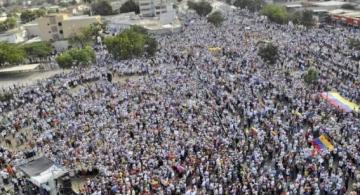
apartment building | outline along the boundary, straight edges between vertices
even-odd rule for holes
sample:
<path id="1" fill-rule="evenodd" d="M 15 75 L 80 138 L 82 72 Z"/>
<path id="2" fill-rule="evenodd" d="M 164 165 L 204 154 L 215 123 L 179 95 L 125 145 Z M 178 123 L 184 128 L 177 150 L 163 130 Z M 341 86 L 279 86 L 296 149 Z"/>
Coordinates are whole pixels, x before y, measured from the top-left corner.
<path id="1" fill-rule="evenodd" d="M 81 32 L 81 29 L 87 27 L 92 24 L 100 22 L 100 16 L 86 16 L 88 15 L 80 16 L 69 16 L 65 14 L 54 14 L 43 17 L 39 18 L 36 21 L 38 25 L 40 38 L 44 41 L 56 41 L 66 39 Z"/>
<path id="2" fill-rule="evenodd" d="M 159 16 L 168 12 L 170 7 L 172 8 L 173 2 L 173 0 L 139 0 L 140 14 L 144 17 L 154 17 Z"/>

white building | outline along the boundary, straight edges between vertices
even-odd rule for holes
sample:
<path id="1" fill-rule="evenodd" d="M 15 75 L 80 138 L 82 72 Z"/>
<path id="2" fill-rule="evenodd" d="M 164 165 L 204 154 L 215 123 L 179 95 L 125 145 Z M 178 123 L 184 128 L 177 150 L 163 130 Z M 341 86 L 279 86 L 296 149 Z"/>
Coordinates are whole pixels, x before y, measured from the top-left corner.
<path id="1" fill-rule="evenodd" d="M 29 22 L 31 23 L 24 24 L 23 26 L 27 32 L 27 37 L 30 38 L 40 36 L 41 33 L 39 27 L 38 23 L 34 22 Z"/>
<path id="2" fill-rule="evenodd" d="M 126 13 L 122 14 L 110 16 L 107 16 L 103 17 L 107 24 L 108 31 L 112 34 L 116 34 L 129 27 L 135 25 L 140 26 L 148 30 L 148 32 L 156 34 L 171 33 L 179 32 L 180 31 L 182 26 L 180 21 L 175 17 L 171 22 L 167 23 L 161 23 L 163 22 L 167 22 L 164 20 L 160 20 L 161 17 L 156 17 L 142 18 L 137 15 L 134 14 L 136 13 Z"/>
<path id="3" fill-rule="evenodd" d="M 18 28 L 12 29 L 3 33 L 0 34 L 0 42 L 16 43 L 20 43 L 25 41 L 26 39 L 26 32 L 24 28 L 20 27 Z"/>
<path id="4" fill-rule="evenodd" d="M 139 2 L 140 14 L 145 17 L 154 17 L 159 16 L 162 14 L 167 14 L 165 13 L 170 12 L 174 11 L 172 7 L 173 5 L 173 0 L 139 0 Z"/>

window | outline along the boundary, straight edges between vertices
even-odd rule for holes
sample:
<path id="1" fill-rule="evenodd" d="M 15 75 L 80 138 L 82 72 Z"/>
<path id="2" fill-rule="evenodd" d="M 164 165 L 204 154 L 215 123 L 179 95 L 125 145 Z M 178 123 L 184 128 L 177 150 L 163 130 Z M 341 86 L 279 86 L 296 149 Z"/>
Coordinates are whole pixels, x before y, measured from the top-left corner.
<path id="1" fill-rule="evenodd" d="M 51 34 L 51 31 L 49 31 L 49 34 Z"/>
<path id="2" fill-rule="evenodd" d="M 62 22 L 60 22 L 59 21 L 58 26 L 62 26 Z"/>
<path id="3" fill-rule="evenodd" d="M 59 33 L 62 34 L 63 34 L 63 30 L 60 30 Z"/>

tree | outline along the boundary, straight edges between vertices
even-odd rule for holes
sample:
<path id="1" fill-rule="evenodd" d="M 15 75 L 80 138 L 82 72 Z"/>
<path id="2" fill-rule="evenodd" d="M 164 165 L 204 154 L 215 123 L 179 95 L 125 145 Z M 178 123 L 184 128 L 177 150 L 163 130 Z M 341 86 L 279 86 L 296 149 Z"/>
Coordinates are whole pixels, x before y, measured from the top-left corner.
<path id="1" fill-rule="evenodd" d="M 237 0 L 234 2 L 234 6 L 239 7 L 243 9 L 245 9 L 245 8 L 253 12 L 255 12 L 261 10 L 261 9 L 265 4 L 266 3 L 262 0 Z"/>
<path id="2" fill-rule="evenodd" d="M 84 66 L 89 65 L 93 62 L 95 61 L 96 57 L 95 58 L 95 53 L 92 47 L 89 46 L 85 46 L 87 47 L 81 49 L 77 48 L 74 48 L 63 53 L 56 58 L 56 62 L 58 63 L 61 68 L 66 68 L 64 69 L 70 68 L 74 65 L 75 66 Z"/>
<path id="3" fill-rule="evenodd" d="M 10 64 L 16 64 L 20 63 L 25 59 L 26 55 L 25 51 L 20 47 L 19 47 L 15 44 L 14 44 L 2 42 L 0 44 L 0 65 Z"/>
<path id="4" fill-rule="evenodd" d="M 24 45 L 23 48 L 27 56 L 31 58 L 44 58 L 50 56 L 53 50 L 53 47 L 50 42 L 44 41 L 40 42 L 38 42 L 27 44 Z"/>
<path id="5" fill-rule="evenodd" d="M 21 13 L 20 18 L 22 22 L 23 23 L 27 23 L 36 19 L 37 18 L 41 17 L 46 15 L 46 10 L 44 9 L 40 9 L 38 10 L 33 11 L 29 10 L 26 10 Z"/>
<path id="6" fill-rule="evenodd" d="M 71 4 L 68 2 L 60 2 L 58 5 L 61 7 L 67 7 Z"/>
<path id="7" fill-rule="evenodd" d="M 199 16 L 205 16 L 212 12 L 212 7 L 210 3 L 203 0 L 201 2 L 195 3 L 197 2 L 188 1 L 188 5 L 189 9 L 192 9 L 196 11 Z"/>
<path id="8" fill-rule="evenodd" d="M 0 33 L 4 32 L 13 28 L 16 26 L 16 19 L 12 17 L 11 18 L 7 18 L 4 22 L 0 22 Z"/>
<path id="9" fill-rule="evenodd" d="M 13 100 L 14 94 L 10 92 L 4 92 L 0 94 L 0 101 L 5 102 L 6 101 L 10 101 L 12 98 Z"/>
<path id="10" fill-rule="evenodd" d="M 104 16 L 108 15 L 112 15 L 113 13 L 112 7 L 110 3 L 108 1 L 104 0 L 101 1 L 97 2 L 96 2 L 91 5 L 91 8 L 95 14 L 100 15 L 104 15 Z"/>
<path id="11" fill-rule="evenodd" d="M 138 4 L 137 4 L 132 0 L 130 0 L 126 2 L 120 7 L 120 13 L 136 12 L 134 13 L 138 14 L 140 13 L 140 9 Z"/>
<path id="12" fill-rule="evenodd" d="M 217 12 L 214 12 L 207 17 L 208 22 L 213 24 L 217 27 L 221 26 L 221 25 L 224 20 L 224 18 L 221 12 L 219 11 L 215 11 Z"/>
<path id="13" fill-rule="evenodd" d="M 22 22 L 22 23 L 26 23 L 35 19 L 36 18 L 34 14 L 35 13 L 30 10 L 26 10 L 22 12 L 20 16 L 20 18 Z"/>
<path id="14" fill-rule="evenodd" d="M 158 44 L 155 38 L 154 38 L 150 36 L 146 36 L 145 45 L 145 52 L 146 52 L 148 56 L 154 56 L 157 50 Z"/>
<path id="15" fill-rule="evenodd" d="M 188 8 L 194 10 L 196 9 L 197 3 L 196 3 L 192 1 L 188 1 L 187 4 Z"/>
<path id="16" fill-rule="evenodd" d="M 99 33 L 102 29 L 103 28 L 102 24 L 98 23 L 94 23 L 96 24 L 92 24 L 88 27 L 82 28 L 78 34 L 73 34 L 75 35 L 71 36 L 69 40 L 72 45 L 76 47 L 80 47 L 82 48 L 86 46 L 86 45 L 90 45 L 94 44 L 95 41 L 97 36 L 100 36 L 100 33 Z"/>
<path id="17" fill-rule="evenodd" d="M 351 38 L 350 37 L 348 41 L 349 45 L 349 46 L 351 49 L 360 50 L 360 39 Z"/>
<path id="18" fill-rule="evenodd" d="M 355 10 L 356 9 L 354 5 L 350 4 L 345 4 L 341 6 L 342 9 Z"/>
<path id="19" fill-rule="evenodd" d="M 77 3 L 77 1 L 75 0 L 73 0 L 69 3 L 72 5 L 76 5 Z"/>
<path id="20" fill-rule="evenodd" d="M 106 38 L 104 42 L 107 48 L 114 58 L 118 60 L 129 59 L 136 57 L 142 56 L 144 54 L 150 55 L 154 55 L 157 49 L 157 41 L 145 32 L 145 34 L 142 29 L 137 27 L 133 27 L 124 31 L 116 36 Z"/>
<path id="21" fill-rule="evenodd" d="M 67 52 L 66 52 L 62 54 L 57 57 L 56 56 L 56 61 L 60 67 L 64 69 L 68 69 L 72 67 L 73 63 L 73 60 L 71 55 Z"/>
<path id="22" fill-rule="evenodd" d="M 305 26 L 313 26 L 315 23 L 313 16 L 313 11 L 311 10 L 305 10 L 302 14 L 301 20 L 301 24 Z"/>
<path id="23" fill-rule="evenodd" d="M 131 25 L 131 30 L 136 32 L 139 33 L 144 34 L 148 34 L 147 30 L 143 27 L 142 26 L 134 25 L 132 27 Z"/>
<path id="24" fill-rule="evenodd" d="M 318 71 L 313 67 L 312 67 L 310 68 L 309 68 L 307 72 L 304 76 L 304 79 L 305 83 L 310 84 L 308 85 L 316 83 L 319 77 Z"/>
<path id="25" fill-rule="evenodd" d="M 278 58 L 278 50 L 277 46 L 276 46 L 271 43 L 267 43 L 267 44 L 260 47 L 258 54 L 264 61 L 270 64 L 275 64 Z"/>
<path id="26" fill-rule="evenodd" d="M 300 11 L 298 11 L 291 13 L 289 16 L 289 21 L 290 19 L 293 23 L 294 24 L 301 24 L 302 14 Z"/>
<path id="27" fill-rule="evenodd" d="M 261 12 L 262 12 L 263 15 L 267 16 L 269 20 L 279 24 L 283 24 L 287 23 L 289 18 L 288 19 L 288 14 L 285 8 L 285 7 L 278 5 L 273 4 L 269 4 L 264 7 Z"/>

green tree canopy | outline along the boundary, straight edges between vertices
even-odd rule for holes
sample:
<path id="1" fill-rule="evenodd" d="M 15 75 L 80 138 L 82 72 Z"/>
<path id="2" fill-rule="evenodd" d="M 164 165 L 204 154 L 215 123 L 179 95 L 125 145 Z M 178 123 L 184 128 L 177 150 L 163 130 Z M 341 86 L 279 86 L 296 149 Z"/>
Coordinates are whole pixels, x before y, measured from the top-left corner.
<path id="1" fill-rule="evenodd" d="M 95 41 L 97 36 L 100 36 L 100 33 L 99 33 L 103 28 L 102 24 L 98 23 L 94 23 L 96 24 L 92 24 L 88 27 L 84 28 L 81 29 L 81 32 L 72 36 L 71 36 L 69 40 L 72 45 L 76 47 L 80 47 L 82 48 L 86 46 L 86 45 L 90 45 L 94 44 Z"/>
<path id="2" fill-rule="evenodd" d="M 199 16 L 205 16 L 212 12 L 212 7 L 210 3 L 206 1 L 202 0 L 201 2 L 196 2 L 188 1 L 188 5 L 189 9 L 192 9 L 196 11 Z"/>
<path id="3" fill-rule="evenodd" d="M 7 19 L 3 22 L 0 22 L 0 33 L 7 31 L 11 29 L 15 28 L 16 24 L 16 20 L 17 22 L 16 18 L 12 17 Z"/>
<path id="4" fill-rule="evenodd" d="M 101 1 L 93 3 L 91 6 L 92 11 L 93 9 L 94 14 L 100 15 L 104 15 L 104 16 L 108 15 L 112 15 L 113 14 L 113 10 L 111 4 L 106 0 L 101 0 Z"/>
<path id="5" fill-rule="evenodd" d="M 139 33 L 144 34 L 148 34 L 147 30 L 143 27 L 142 26 L 134 25 L 132 27 L 131 25 L 131 30 L 136 32 Z"/>
<path id="6" fill-rule="evenodd" d="M 146 36 L 145 43 L 145 51 L 148 56 L 154 56 L 157 50 L 158 44 L 155 38 L 154 38 L 150 36 Z"/>
<path id="7" fill-rule="evenodd" d="M 360 50 L 360 39 L 351 38 L 348 40 L 349 46 L 351 49 Z"/>
<path id="8" fill-rule="evenodd" d="M 305 83 L 310 84 L 316 83 L 319 77 L 319 74 L 317 70 L 313 67 L 309 68 L 307 72 L 304 76 L 304 79 Z"/>
<path id="9" fill-rule="evenodd" d="M 289 18 L 288 13 L 285 7 L 278 5 L 273 4 L 269 4 L 264 7 L 263 7 L 262 11 L 261 11 L 263 15 L 267 16 L 269 20 L 275 22 L 279 24 L 285 24 L 288 22 Z"/>
<path id="10" fill-rule="evenodd" d="M 143 30 L 137 27 L 133 27 L 124 31 L 116 36 L 112 37 L 105 38 L 105 44 L 107 48 L 114 58 L 118 60 L 128 59 L 141 56 L 145 54 L 149 55 L 154 55 L 157 49 L 157 44 L 156 40 L 146 33 L 143 32 Z"/>
<path id="11" fill-rule="evenodd" d="M 303 24 L 305 26 L 311 26 L 315 25 L 315 22 L 313 16 L 313 11 L 311 10 L 305 10 L 302 14 L 301 20 L 301 24 Z"/>
<path id="12" fill-rule="evenodd" d="M 56 56 L 56 61 L 61 68 L 67 69 L 71 68 L 73 64 L 73 60 L 71 55 L 67 52 L 66 52 L 62 54 L 57 57 Z"/>
<path id="13" fill-rule="evenodd" d="M 40 42 L 37 42 L 23 45 L 23 48 L 27 56 L 33 58 L 44 58 L 50 56 L 53 50 L 53 47 L 50 42 L 44 41 Z"/>
<path id="14" fill-rule="evenodd" d="M 132 0 L 129 0 L 123 4 L 120 8 L 120 13 L 136 12 L 134 13 L 138 14 L 140 13 L 139 5 L 137 4 Z"/>
<path id="15" fill-rule="evenodd" d="M 92 47 L 88 46 L 85 46 L 87 47 L 81 49 L 77 48 L 74 48 L 63 53 L 56 58 L 57 63 L 58 63 L 61 68 L 71 68 L 73 65 L 78 66 L 84 66 L 89 65 L 93 62 L 94 62 L 96 58 L 95 53 Z"/>
<path id="16" fill-rule="evenodd" d="M 243 9 L 247 8 L 249 10 L 253 12 L 255 12 L 261 10 L 261 9 L 265 4 L 266 3 L 262 0 L 237 0 L 234 2 L 234 6 L 239 7 Z"/>
<path id="17" fill-rule="evenodd" d="M 289 21 L 290 19 L 293 23 L 294 24 L 301 24 L 302 14 L 300 11 L 296 11 L 289 14 Z"/>
<path id="18" fill-rule="evenodd" d="M 208 22 L 211 23 L 217 27 L 221 26 L 222 22 L 225 20 L 221 12 L 219 11 L 215 11 L 217 12 L 214 12 L 207 17 Z"/>
<path id="19" fill-rule="evenodd" d="M 20 18 L 22 22 L 23 23 L 27 23 L 36 19 L 37 18 L 41 17 L 46 15 L 46 10 L 44 9 L 40 9 L 33 11 L 29 10 L 25 10 L 21 12 Z"/>
<path id="20" fill-rule="evenodd" d="M 258 52 L 258 55 L 266 62 L 270 64 L 275 64 L 278 58 L 278 50 L 277 46 L 276 46 L 271 43 L 267 43 L 266 45 L 261 46 Z"/>
<path id="21" fill-rule="evenodd" d="M 25 51 L 20 47 L 18 45 L 9 43 L 1 42 L 0 45 L 0 65 L 10 64 L 18 64 L 22 62 L 25 59 L 26 55 Z"/>

